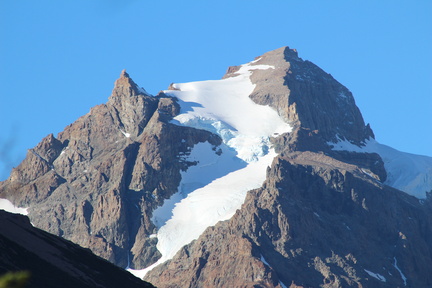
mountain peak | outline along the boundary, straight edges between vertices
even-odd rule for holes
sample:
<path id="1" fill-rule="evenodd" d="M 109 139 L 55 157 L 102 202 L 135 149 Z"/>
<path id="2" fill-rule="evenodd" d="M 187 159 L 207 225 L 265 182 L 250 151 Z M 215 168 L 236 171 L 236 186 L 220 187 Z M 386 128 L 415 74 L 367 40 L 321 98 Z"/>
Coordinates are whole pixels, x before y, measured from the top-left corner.
<path id="1" fill-rule="evenodd" d="M 302 61 L 302 59 L 298 57 L 297 49 L 292 49 L 286 46 L 267 52 L 262 55 L 255 58 L 255 60 L 245 65 L 251 64 L 251 66 L 256 65 L 262 64 L 269 65 L 276 69 L 281 71 L 266 71 L 269 72 L 278 72 L 288 70 L 290 61 Z M 227 68 L 226 74 L 222 77 L 223 79 L 237 76 L 238 71 L 243 65 L 239 65 L 237 66 L 231 66 Z"/>
<path id="2" fill-rule="evenodd" d="M 126 69 L 123 69 L 121 72 L 120 77 L 122 78 L 123 77 L 130 78 L 128 72 L 127 74 Z"/>
<path id="3" fill-rule="evenodd" d="M 251 76 L 251 80 L 256 86 L 250 97 L 256 103 L 273 107 L 285 120 L 292 124 L 294 128 L 316 131 L 316 133 L 324 142 L 335 141 L 340 138 L 359 144 L 373 136 L 372 130 L 366 125 L 350 91 L 331 76 L 313 63 L 299 58 L 297 51 L 286 46 L 266 53 L 256 59 L 252 65 L 271 65 L 275 69 L 255 70 Z"/>
<path id="4" fill-rule="evenodd" d="M 432 280 L 428 268 L 432 266 L 431 250 L 432 220 L 431 196 L 420 200 L 396 189 L 400 189 L 414 196 L 425 198 L 431 189 L 432 158 L 407 155 L 375 142 L 370 126 L 365 124 L 351 92 L 327 73 L 309 61 L 299 58 L 296 49 L 282 47 L 266 53 L 247 64 L 231 67 L 224 79 L 173 84 L 166 90 L 153 97 L 137 86 L 125 69 L 121 72 L 107 104 L 98 105 L 55 137 L 50 135 L 28 153 L 26 158 L 0 186 L 0 198 L 6 197 L 15 207 L 27 209 L 32 224 L 89 248 L 98 255 L 122 267 L 136 269 L 133 273 L 152 281 L 159 287 L 243 287 L 262 286 L 280 288 L 292 283 L 290 287 L 357 287 L 362 286 L 429 287 Z"/>
<path id="5" fill-rule="evenodd" d="M 114 89 L 113 89 L 111 97 L 120 97 L 124 96 L 129 97 L 140 95 L 147 95 L 148 93 L 143 89 L 138 86 L 132 79 L 126 71 L 124 68 L 121 72 L 120 76 L 115 82 Z"/>
<path id="6" fill-rule="evenodd" d="M 265 53 L 260 57 L 257 57 L 269 62 L 271 58 L 273 62 L 278 61 L 287 62 L 295 60 L 296 61 L 301 61 L 302 59 L 298 57 L 298 53 L 296 49 L 293 49 L 288 46 L 285 46 Z"/>
<path id="7" fill-rule="evenodd" d="M 132 137 L 137 136 L 142 132 L 143 128 L 152 115 L 157 106 L 157 100 L 144 89 L 138 86 L 132 79 L 125 69 L 120 72 L 120 77 L 115 81 L 114 88 L 107 104 L 114 111 L 115 119 L 118 121 L 120 129 L 126 137 Z"/>

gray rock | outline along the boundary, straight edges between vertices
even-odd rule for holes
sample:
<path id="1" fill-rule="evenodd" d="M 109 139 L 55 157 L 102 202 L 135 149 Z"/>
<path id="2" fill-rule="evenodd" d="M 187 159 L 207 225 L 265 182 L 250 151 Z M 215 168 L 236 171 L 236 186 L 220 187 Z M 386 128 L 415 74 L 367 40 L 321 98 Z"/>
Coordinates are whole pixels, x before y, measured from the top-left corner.
<path id="1" fill-rule="evenodd" d="M 207 141 L 217 146 L 222 142 L 219 137 L 206 131 L 187 127 L 179 127 L 167 122 L 179 113 L 179 106 L 175 100 L 162 94 L 156 97 L 149 95 L 137 86 L 124 70 L 115 85 L 107 104 L 96 106 L 86 115 L 67 127 L 56 138 L 52 135 L 47 136 L 34 149 L 30 149 L 24 161 L 14 170 L 9 178 L 0 184 L 0 197 L 9 199 L 19 206 L 30 206 L 29 217 L 35 226 L 70 240 L 84 247 L 90 248 L 94 253 L 122 267 L 141 269 L 155 262 L 161 256 L 155 247 L 157 242 L 148 236 L 154 233 L 155 227 L 151 220 L 152 211 L 177 191 L 180 180 L 180 171 L 193 164 L 179 161 L 177 156 L 181 152 L 185 153 L 197 143 Z"/>
<path id="2" fill-rule="evenodd" d="M 287 287 L 429 287 L 432 283 L 432 278 L 430 274 L 432 245 L 429 240 L 432 235 L 432 225 L 431 209 L 413 197 L 384 185 L 364 174 L 358 166 L 342 162 L 321 153 L 295 152 L 275 160 L 268 172 L 268 177 L 262 188 L 250 191 L 241 209 L 230 219 L 207 229 L 197 240 L 186 246 L 171 260 L 152 270 L 145 278 L 159 287 L 280 287 L 282 282 Z M 367 270 L 385 277 L 385 282 L 371 276 Z M 398 268 L 408 280 L 406 286 Z"/>
<path id="3" fill-rule="evenodd" d="M 371 129 L 366 125 L 350 91 L 338 82 L 330 75 L 309 61 L 305 61 L 298 57 L 297 52 L 287 47 L 283 47 L 262 55 L 254 65 L 272 65 L 274 69 L 259 69 L 254 71 L 251 77 L 252 82 L 256 84 L 256 88 L 250 96 L 252 100 L 259 104 L 271 106 L 296 129 L 304 129 L 315 132 L 324 142 L 335 141 L 339 138 L 359 144 L 370 137 L 374 137 Z"/>

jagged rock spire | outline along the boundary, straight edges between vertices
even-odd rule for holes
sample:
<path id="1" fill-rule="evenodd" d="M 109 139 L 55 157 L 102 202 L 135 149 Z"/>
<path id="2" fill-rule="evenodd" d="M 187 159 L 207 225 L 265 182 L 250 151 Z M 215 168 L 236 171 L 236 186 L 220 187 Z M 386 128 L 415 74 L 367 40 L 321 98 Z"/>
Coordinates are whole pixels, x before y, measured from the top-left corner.
<path id="1" fill-rule="evenodd" d="M 121 72 L 120 77 L 129 77 L 129 75 L 126 71 L 126 69 L 123 69 Z"/>
<path id="2" fill-rule="evenodd" d="M 114 89 L 113 89 L 111 97 L 115 97 L 128 96 L 130 97 L 144 94 L 142 89 L 138 87 L 136 83 L 131 79 L 129 75 L 126 71 L 126 69 L 123 69 L 120 75 L 120 78 L 115 81 Z"/>
<path id="3" fill-rule="evenodd" d="M 115 119 L 123 134 L 134 137 L 139 135 L 155 110 L 157 106 L 157 101 L 142 88 L 138 86 L 124 69 L 121 73 L 119 78 L 115 82 L 114 88 L 108 102 L 108 107 L 114 111 Z"/>

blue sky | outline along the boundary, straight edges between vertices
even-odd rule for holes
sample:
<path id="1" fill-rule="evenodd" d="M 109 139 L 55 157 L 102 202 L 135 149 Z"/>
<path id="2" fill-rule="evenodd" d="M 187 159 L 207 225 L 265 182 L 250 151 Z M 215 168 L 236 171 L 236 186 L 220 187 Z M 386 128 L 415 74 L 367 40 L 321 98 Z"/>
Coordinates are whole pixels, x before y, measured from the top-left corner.
<path id="1" fill-rule="evenodd" d="M 243 64 L 268 51 L 284 46 L 296 48 L 303 59 L 312 61 L 352 91 L 366 122 L 370 123 L 378 141 L 402 151 L 432 156 L 432 6 L 432 1 L 336 1 L 298 1 L 280 0 L 260 1 L 254 0 L 204 1 L 84 0 L 64 1 L 0 0 L 0 180 L 8 176 L 11 166 L 17 166 L 25 156 L 27 149 L 34 147 L 41 139 L 50 133 L 56 134 L 98 104 L 105 103 L 121 70 L 126 68 L 133 79 L 151 93 L 166 89 L 170 83 L 214 79 L 219 79 L 230 65 Z"/>

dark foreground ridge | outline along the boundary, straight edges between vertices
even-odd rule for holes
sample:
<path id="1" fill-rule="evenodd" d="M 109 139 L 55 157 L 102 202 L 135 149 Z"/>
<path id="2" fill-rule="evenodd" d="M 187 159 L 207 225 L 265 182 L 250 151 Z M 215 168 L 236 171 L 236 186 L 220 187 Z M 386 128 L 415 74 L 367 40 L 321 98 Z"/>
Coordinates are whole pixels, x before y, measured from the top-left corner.
<path id="1" fill-rule="evenodd" d="M 95 287 L 114 288 L 123 287 L 150 288 L 154 286 L 141 280 L 124 270 L 95 255 L 90 251 L 59 237 L 33 227 L 26 216 L 10 213 L 0 210 L 0 249 L 1 253 L 0 270 L 0 275 L 12 271 L 27 271 L 31 274 L 27 287 L 53 288 L 64 287 L 74 288 L 79 287 Z"/>

